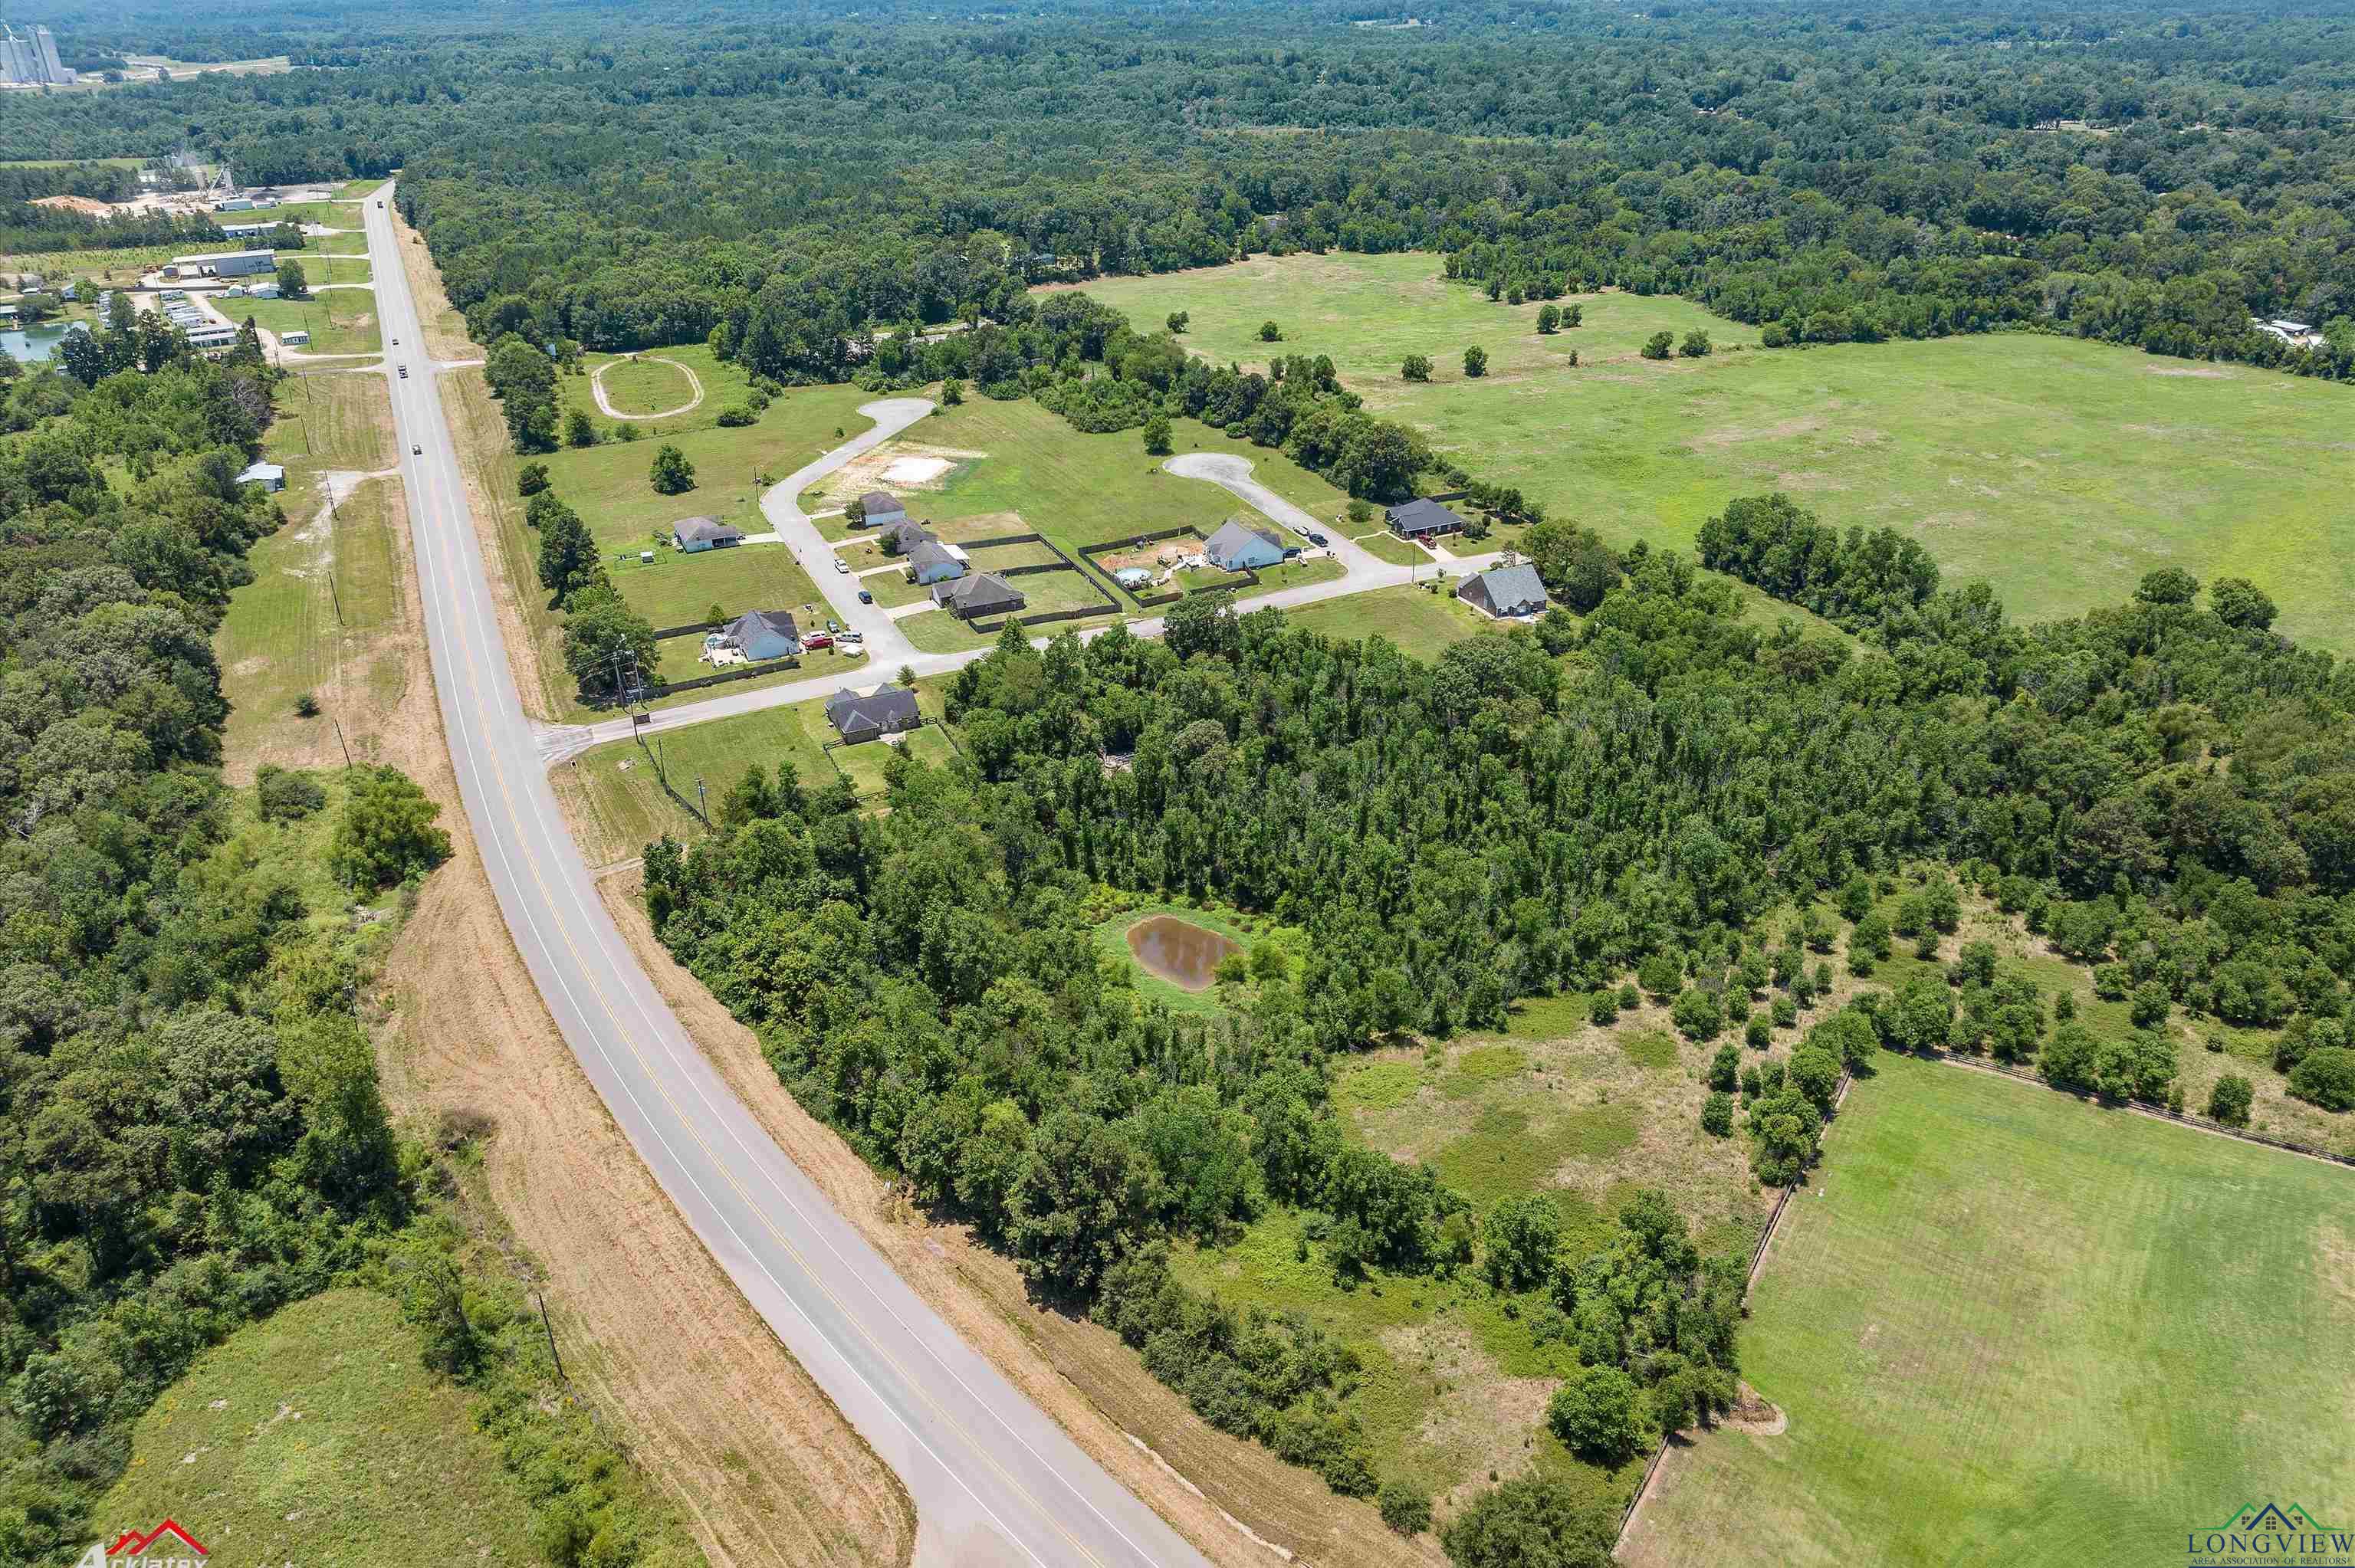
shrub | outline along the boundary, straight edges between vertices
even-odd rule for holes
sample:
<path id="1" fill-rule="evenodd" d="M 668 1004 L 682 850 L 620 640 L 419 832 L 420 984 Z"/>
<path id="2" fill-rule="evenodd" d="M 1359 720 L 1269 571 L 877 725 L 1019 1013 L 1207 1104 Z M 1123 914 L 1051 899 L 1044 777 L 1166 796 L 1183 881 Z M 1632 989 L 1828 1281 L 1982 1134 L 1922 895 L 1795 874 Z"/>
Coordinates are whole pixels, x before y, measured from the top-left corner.
<path id="1" fill-rule="evenodd" d="M 666 442 L 658 448 L 650 466 L 649 479 L 653 489 L 661 494 L 678 494 L 693 489 L 696 484 L 694 465 L 677 445 Z"/>
<path id="2" fill-rule="evenodd" d="M 1636 983 L 1632 981 L 1624 981 L 1618 990 L 1617 998 L 1618 1006 L 1622 1010 L 1631 1010 L 1640 1005 L 1640 998 Z"/>
<path id="3" fill-rule="evenodd" d="M 1700 1124 L 1703 1129 L 1713 1136 L 1722 1138 L 1731 1136 L 1733 1123 L 1733 1101 L 1731 1093 L 1720 1090 L 1711 1092 L 1707 1097 L 1700 1114 Z"/>
<path id="4" fill-rule="evenodd" d="M 1166 415 L 1156 413 L 1147 418 L 1142 429 L 1142 440 L 1146 452 L 1149 455 L 1167 455 L 1171 451 L 1173 435 L 1171 424 Z"/>
<path id="5" fill-rule="evenodd" d="M 2131 1020 L 2137 1028 L 2157 1028 L 2164 1024 L 2170 1012 L 2172 998 L 2167 986 L 2156 980 L 2149 980 L 2137 986 L 2132 992 Z"/>
<path id="6" fill-rule="evenodd" d="M 1772 1027 L 1767 1013 L 1757 1012 L 1752 1014 L 1744 1026 L 1744 1042 L 1753 1049 L 1764 1050 L 1771 1044 Z"/>
<path id="7" fill-rule="evenodd" d="M 403 771 L 385 765 L 357 775 L 359 781 L 343 808 L 330 846 L 330 864 L 336 875 L 359 891 L 372 891 L 437 866 L 453 853 L 449 834 L 432 824 L 442 810 Z"/>
<path id="8" fill-rule="evenodd" d="M 1561 320 L 1561 310 L 1556 306 L 1550 303 L 1541 307 L 1537 316 L 1537 330 L 1542 334 L 1551 334 L 1558 331 Z"/>
<path id="9" fill-rule="evenodd" d="M 741 428 L 752 425 L 756 419 L 755 412 L 748 407 L 738 405 L 724 408 L 717 417 L 717 425 L 725 428 Z"/>
<path id="10" fill-rule="evenodd" d="M 525 499 L 548 489 L 550 482 L 548 466 L 545 462 L 535 461 L 523 463 L 517 472 L 517 494 Z"/>
<path id="11" fill-rule="evenodd" d="M 1170 313 L 1165 319 L 1165 327 L 1173 335 L 1185 334 L 1188 329 L 1190 317 L 1189 313 L 1181 311 Z"/>
<path id="12" fill-rule="evenodd" d="M 1596 1026 L 1607 1026 L 1615 1022 L 1618 1012 L 1615 994 L 1606 990 L 1596 993 L 1592 999 L 1589 1010 L 1590 1022 Z"/>
<path id="13" fill-rule="evenodd" d="M 2344 1112 L 2355 1108 L 2355 1050 L 2334 1045 L 2309 1050 L 2290 1074 L 2288 1093 L 2331 1112 Z"/>
<path id="14" fill-rule="evenodd" d="M 1799 1011 L 1797 1002 L 1794 997 L 1787 995 L 1774 997 L 1770 1004 L 1772 1022 L 1774 1028 L 1790 1028 L 1796 1025 Z"/>
<path id="15" fill-rule="evenodd" d="M 2225 1074 L 2212 1086 L 2206 1112 L 2213 1119 L 2232 1127 L 2244 1127 L 2248 1124 L 2253 1098 L 2253 1086 L 2247 1078 L 2236 1074 Z"/>
<path id="16" fill-rule="evenodd" d="M 1710 1088 L 1731 1091 L 1735 1086 L 1742 1064 L 1740 1049 L 1729 1044 L 1720 1048 L 1711 1060 L 1707 1080 Z"/>
<path id="17" fill-rule="evenodd" d="M 1644 358 L 1663 362 L 1670 357 L 1674 341 L 1673 335 L 1666 330 L 1654 334 L 1643 346 L 1641 352 Z"/>
<path id="18" fill-rule="evenodd" d="M 1521 1477 L 1481 1494 L 1444 1529 L 1443 1544 L 1455 1568 L 1607 1568 L 1618 1520 L 1606 1504 L 1588 1498 L 1580 1488 L 1560 1481 Z"/>
<path id="19" fill-rule="evenodd" d="M 1671 1009 L 1672 1020 L 1679 1031 L 1693 1040 L 1702 1043 L 1714 1038 L 1723 1030 L 1725 1020 L 1718 996 L 1697 986 L 1688 988 L 1678 994 Z"/>
<path id="20" fill-rule="evenodd" d="M 1614 1367 L 1594 1366 L 1574 1374 L 1552 1397 L 1548 1407 L 1548 1426 L 1574 1454 L 1606 1467 L 1622 1463 L 1636 1452 L 1642 1441 L 1636 1387 L 1626 1373 Z"/>
<path id="21" fill-rule="evenodd" d="M 307 718 L 318 717 L 322 709 L 314 693 L 305 692 L 299 694 L 294 701 L 293 709 L 297 716 Z"/>
<path id="22" fill-rule="evenodd" d="M 1384 1524 L 1402 1535 L 1412 1536 L 1426 1531 L 1431 1524 L 1432 1510 L 1429 1495 L 1406 1482 L 1392 1480 L 1382 1483 L 1377 1493 L 1377 1507 Z"/>
<path id="23" fill-rule="evenodd" d="M 1646 955 L 1637 966 L 1636 979 L 1645 991 L 1656 997 L 1668 997 L 1682 990 L 1684 980 L 1684 968 L 1680 956 L 1671 949 L 1660 949 Z"/>
<path id="24" fill-rule="evenodd" d="M 1467 378 L 1477 378 L 1485 376 L 1487 366 L 1487 356 L 1484 349 L 1476 345 L 1465 348 L 1463 359 L 1464 373 Z"/>
<path id="25" fill-rule="evenodd" d="M 258 810 L 263 820 L 272 821 L 296 821 L 320 810 L 326 800 L 324 789 L 305 774 L 265 764 L 257 770 L 256 782 Z"/>
<path id="26" fill-rule="evenodd" d="M 1273 343 L 1283 341 L 1283 333 L 1278 323 L 1272 320 L 1263 321 L 1258 332 L 1258 336 L 1261 342 Z"/>
<path id="27" fill-rule="evenodd" d="M 1706 331 L 1697 329 L 1687 334 L 1679 345 L 1678 352 L 1682 356 L 1695 358 L 1708 356 L 1712 351 L 1712 345 Z"/>
<path id="28" fill-rule="evenodd" d="M 1561 1212 L 1550 1198 L 1538 1193 L 1501 1200 L 1491 1212 L 1484 1226 L 1485 1269 L 1490 1283 L 1503 1289 L 1518 1292 L 1542 1282 L 1550 1275 L 1561 1239 Z"/>

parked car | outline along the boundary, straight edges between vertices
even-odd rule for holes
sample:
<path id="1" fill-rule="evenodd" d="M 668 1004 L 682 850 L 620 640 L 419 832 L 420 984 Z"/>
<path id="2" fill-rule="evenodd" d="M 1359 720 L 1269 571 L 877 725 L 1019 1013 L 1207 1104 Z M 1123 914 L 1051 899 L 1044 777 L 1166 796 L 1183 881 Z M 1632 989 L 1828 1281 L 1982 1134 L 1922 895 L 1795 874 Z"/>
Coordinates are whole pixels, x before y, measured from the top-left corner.
<path id="1" fill-rule="evenodd" d="M 1329 542 L 1326 535 L 1318 532 L 1312 531 L 1306 535 L 1312 545 L 1318 547 L 1327 547 Z"/>
<path id="2" fill-rule="evenodd" d="M 870 605 L 874 603 L 873 594 L 868 590 L 861 589 L 858 594 L 859 602 Z"/>
<path id="3" fill-rule="evenodd" d="M 841 630 L 839 625 L 834 619 L 829 619 L 826 623 L 827 632 L 832 633 L 838 633 Z"/>
<path id="4" fill-rule="evenodd" d="M 863 632 L 856 629 L 847 629 L 839 633 L 837 640 L 840 645 L 846 648 L 853 648 L 863 645 L 864 636 Z"/>
<path id="5" fill-rule="evenodd" d="M 833 638 L 826 633 L 819 632 L 811 634 L 802 640 L 801 647 L 805 650 L 830 648 L 833 644 Z"/>
<path id="6" fill-rule="evenodd" d="M 849 570 L 848 564 L 837 556 L 834 560 L 834 567 L 837 574 L 847 574 Z"/>

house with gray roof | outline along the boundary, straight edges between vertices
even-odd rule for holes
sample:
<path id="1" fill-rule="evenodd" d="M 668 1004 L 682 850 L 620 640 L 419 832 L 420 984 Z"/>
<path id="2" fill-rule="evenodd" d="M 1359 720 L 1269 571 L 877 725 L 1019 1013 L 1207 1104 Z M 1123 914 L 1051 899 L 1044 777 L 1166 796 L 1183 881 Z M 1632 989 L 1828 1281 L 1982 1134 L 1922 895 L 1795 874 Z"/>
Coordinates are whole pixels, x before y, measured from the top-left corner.
<path id="1" fill-rule="evenodd" d="M 904 687 L 884 683 L 867 691 L 845 689 L 827 700 L 825 713 L 846 744 L 858 744 L 917 728 L 922 721 L 914 693 Z"/>
<path id="2" fill-rule="evenodd" d="M 1025 596 L 997 575 L 981 571 L 935 585 L 931 591 L 934 604 L 966 620 L 1019 611 L 1027 602 Z"/>
<path id="3" fill-rule="evenodd" d="M 1456 598 L 1496 618 L 1532 616 L 1542 613 L 1550 604 L 1548 594 L 1533 566 L 1524 563 L 1499 567 L 1467 576 L 1457 585 Z"/>
<path id="4" fill-rule="evenodd" d="M 1435 501 L 1426 498 L 1418 498 L 1385 509 L 1385 522 L 1390 530 L 1400 538 L 1424 540 L 1443 535 L 1459 532 L 1465 527 L 1464 520 Z"/>
<path id="5" fill-rule="evenodd" d="M 1285 556 L 1285 547 L 1273 530 L 1259 529 L 1231 519 L 1210 535 L 1204 547 L 1205 557 L 1214 566 L 1230 572 L 1254 569 L 1280 564 Z"/>
<path id="6" fill-rule="evenodd" d="M 906 520 L 904 504 L 887 493 L 877 491 L 868 493 L 859 498 L 866 525 L 882 527 L 891 526 Z"/>
<path id="7" fill-rule="evenodd" d="M 685 553 L 695 553 L 740 545 L 743 537 L 741 530 L 708 516 L 695 516 L 683 519 L 675 524 L 673 533 L 673 546 Z"/>
<path id="8" fill-rule="evenodd" d="M 887 528 L 877 537 L 888 554 L 908 555 L 919 545 L 925 542 L 937 542 L 936 535 L 928 529 L 903 517 Z"/>
<path id="9" fill-rule="evenodd" d="M 967 558 L 964 552 L 953 546 L 948 546 L 928 536 L 907 552 L 907 580 L 922 587 L 963 577 L 967 569 Z"/>
<path id="10" fill-rule="evenodd" d="M 794 656 L 802 651 L 797 624 L 793 615 L 788 611 L 750 610 L 728 624 L 720 633 L 727 644 L 741 652 L 746 659 L 755 661 Z"/>

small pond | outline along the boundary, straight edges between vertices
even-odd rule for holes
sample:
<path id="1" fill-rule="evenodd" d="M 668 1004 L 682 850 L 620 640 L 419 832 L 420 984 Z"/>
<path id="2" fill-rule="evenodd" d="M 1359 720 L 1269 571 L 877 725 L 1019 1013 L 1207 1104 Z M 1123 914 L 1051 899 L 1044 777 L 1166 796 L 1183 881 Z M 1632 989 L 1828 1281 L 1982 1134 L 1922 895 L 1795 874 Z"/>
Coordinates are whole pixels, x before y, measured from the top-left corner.
<path id="1" fill-rule="evenodd" d="M 82 323 L 43 324 L 23 329 L 12 327 L 0 331 L 0 346 L 20 364 L 44 363 L 53 356 L 57 346 L 69 331 L 86 330 Z"/>
<path id="2" fill-rule="evenodd" d="M 1125 938 L 1134 956 L 1151 974 L 1189 991 L 1207 991 L 1215 981 L 1217 966 L 1227 954 L 1241 950 L 1239 944 L 1221 935 L 1172 916 L 1161 915 L 1141 920 L 1129 927 Z"/>

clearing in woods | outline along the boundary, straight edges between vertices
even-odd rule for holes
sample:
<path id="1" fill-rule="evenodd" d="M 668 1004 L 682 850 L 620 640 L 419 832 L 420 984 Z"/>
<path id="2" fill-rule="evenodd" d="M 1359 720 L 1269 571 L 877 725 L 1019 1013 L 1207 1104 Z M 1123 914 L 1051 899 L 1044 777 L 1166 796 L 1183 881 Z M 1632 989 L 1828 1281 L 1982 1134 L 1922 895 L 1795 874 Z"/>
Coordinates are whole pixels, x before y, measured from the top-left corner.
<path id="1" fill-rule="evenodd" d="M 137 1423 L 128 1469 L 95 1512 L 100 1523 L 146 1530 L 168 1516 L 186 1526 L 218 1561 L 304 1563 L 314 1568 L 361 1562 L 391 1539 L 433 1561 L 526 1568 L 541 1561 L 532 1543 L 530 1509 L 521 1483 L 504 1470 L 496 1441 L 474 1429 L 466 1391 L 423 1370 L 415 1336 L 390 1299 L 371 1290 L 346 1287 L 289 1305 L 207 1352 Z"/>
<path id="2" fill-rule="evenodd" d="M 643 357 L 614 362 L 602 373 L 602 382 L 608 402 L 621 414 L 642 416 L 665 413 L 688 403 L 695 396 L 695 385 L 678 366 L 661 359 Z"/>
<path id="3" fill-rule="evenodd" d="M 1185 346 L 1216 363 L 1263 364 L 1271 352 L 1331 355 L 1344 382 L 1378 411 L 1423 429 L 1439 452 L 1480 476 L 1516 486 L 1617 542 L 1687 546 L 1700 523 L 1734 496 L 1783 489 L 1834 525 L 1893 526 L 1927 545 L 1953 584 L 1983 577 L 2023 622 L 2123 601 L 2145 572 L 2164 566 L 2254 578 L 2281 603 L 2280 631 L 2342 652 L 2355 649 L 2355 538 L 2342 496 L 2355 393 L 2334 384 L 2242 366 L 2200 365 L 2064 337 L 2025 333 L 1727 354 L 1757 333 L 1679 299 L 1612 293 L 1575 296 L 1584 324 L 1545 336 L 1534 330 L 1539 301 L 1514 307 L 1444 280 L 1435 254 L 1269 258 L 1198 271 L 1092 282 L 1086 291 L 1152 331 L 1178 309 L 1191 313 Z M 1706 331 L 1720 352 L 1702 359 L 1643 360 L 1639 345 L 1655 331 Z M 1405 382 L 1400 362 L 1411 351 L 1433 360 L 1430 384 Z M 1463 376 L 1462 351 L 1476 343 L 1490 355 L 1486 377 Z M 1280 345 L 1260 344 L 1258 325 L 1273 318 L 1285 334 Z"/>
<path id="4" fill-rule="evenodd" d="M 396 464 L 389 393 L 378 373 L 314 372 L 289 377 L 276 388 L 277 417 L 265 440 L 265 455 L 286 468 L 287 485 L 277 500 L 288 522 L 248 554 L 254 580 L 234 590 L 215 643 L 231 710 L 224 739 L 224 761 L 232 781 L 243 782 L 262 762 L 292 767 L 341 766 L 346 745 L 355 762 L 379 760 L 389 727 L 422 661 L 422 652 L 402 632 L 408 619 L 409 558 L 403 486 L 398 477 L 366 478 Z M 320 714 L 303 717 L 294 704 L 306 692 L 317 699 Z"/>
<path id="5" fill-rule="evenodd" d="M 2355 1492 L 2355 1448 L 2327 1435 L 2355 1426 L 2355 1171 L 2116 1111 L 1968 1069 L 1887 1055 L 1849 1094 L 1820 1169 L 1788 1213 L 1755 1290 L 1742 1349 L 1746 1378 L 1789 1418 L 1780 1436 L 1718 1430 L 1673 1451 L 1619 1555 L 1633 1568 L 1695 1563 L 2071 1565 L 2179 1561 L 2185 1532 L 2219 1523 L 2250 1499 L 2316 1499 L 2326 1519 Z"/>

